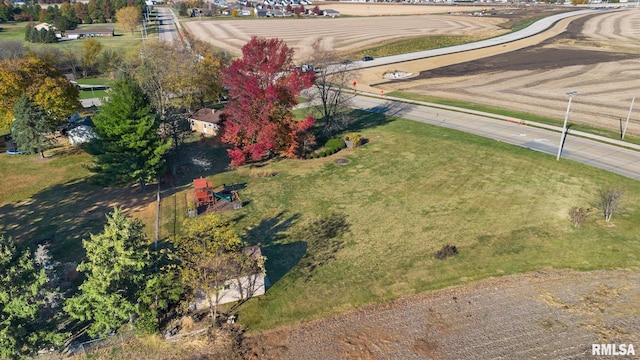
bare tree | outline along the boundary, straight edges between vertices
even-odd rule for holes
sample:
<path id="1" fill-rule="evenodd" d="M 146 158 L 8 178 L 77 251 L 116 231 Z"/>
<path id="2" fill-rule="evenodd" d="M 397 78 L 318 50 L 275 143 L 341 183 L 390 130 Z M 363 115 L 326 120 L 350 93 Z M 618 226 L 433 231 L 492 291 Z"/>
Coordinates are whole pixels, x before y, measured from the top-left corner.
<path id="1" fill-rule="evenodd" d="M 22 41 L 14 40 L 2 40 L 0 43 L 0 60 L 11 60 L 21 58 L 25 52 L 25 49 Z"/>
<path id="2" fill-rule="evenodd" d="M 318 39 L 312 46 L 314 55 L 311 61 L 315 67 L 316 79 L 310 101 L 316 103 L 314 108 L 318 114 L 318 118 L 324 123 L 323 132 L 328 135 L 344 129 L 348 126 L 349 122 L 348 110 L 347 106 L 353 95 L 345 91 L 350 86 L 357 82 L 353 64 L 340 63 L 338 57 L 335 52 L 326 49 Z"/>
<path id="3" fill-rule="evenodd" d="M 584 208 L 580 207 L 572 207 L 569 211 L 569 216 L 575 228 L 579 227 L 584 224 L 587 220 L 589 215 L 589 209 Z"/>
<path id="4" fill-rule="evenodd" d="M 623 193 L 620 189 L 606 188 L 602 188 L 598 193 L 597 204 L 601 210 L 602 210 L 605 222 L 609 223 L 614 213 L 618 210 L 620 198 L 621 198 Z"/>

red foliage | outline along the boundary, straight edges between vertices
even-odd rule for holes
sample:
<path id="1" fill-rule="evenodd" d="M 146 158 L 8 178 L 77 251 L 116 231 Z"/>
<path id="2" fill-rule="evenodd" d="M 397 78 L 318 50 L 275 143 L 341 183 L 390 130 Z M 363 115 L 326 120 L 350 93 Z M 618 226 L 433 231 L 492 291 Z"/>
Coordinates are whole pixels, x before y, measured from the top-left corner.
<path id="1" fill-rule="evenodd" d="M 225 109 L 226 117 L 222 141 L 233 146 L 229 153 L 234 167 L 240 165 L 249 159 L 259 160 L 270 154 L 276 153 L 289 157 L 300 156 L 299 152 L 301 135 L 315 124 L 315 118 L 309 117 L 303 121 L 297 121 L 290 110 L 297 104 L 297 97 L 303 89 L 310 87 L 314 80 L 313 72 L 302 72 L 294 69 L 292 60 L 293 52 L 282 40 L 253 37 L 242 49 L 243 58 L 233 61 L 229 67 L 223 70 L 223 83 L 229 90 L 230 100 Z"/>

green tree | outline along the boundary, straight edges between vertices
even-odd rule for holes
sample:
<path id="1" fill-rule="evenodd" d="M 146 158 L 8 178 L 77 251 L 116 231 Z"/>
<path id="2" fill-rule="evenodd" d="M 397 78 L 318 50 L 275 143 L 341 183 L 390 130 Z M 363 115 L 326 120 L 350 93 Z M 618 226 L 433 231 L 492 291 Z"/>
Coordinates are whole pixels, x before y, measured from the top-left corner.
<path id="1" fill-rule="evenodd" d="M 104 185 L 111 184 L 123 186 L 138 182 L 144 192 L 147 182 L 154 180 L 157 176 L 164 163 L 163 155 L 169 148 L 171 144 L 169 139 L 160 138 L 158 123 L 147 98 L 134 80 L 130 78 L 125 78 L 117 81 L 111 89 L 108 100 L 101 106 L 100 111 L 93 119 L 99 139 L 98 144 L 93 150 L 98 159 L 92 169 Z"/>
<path id="2" fill-rule="evenodd" d="M 11 10 L 4 2 L 0 2 L 0 20 L 5 21 L 3 22 L 8 22 L 10 19 L 11 14 Z"/>
<path id="3" fill-rule="evenodd" d="M 55 316 L 53 316 L 51 309 L 52 305 L 48 300 L 51 293 L 45 290 L 45 285 L 48 280 L 44 268 L 36 266 L 29 251 L 18 251 L 14 240 L 0 235 L 0 358 L 18 358 L 37 354 L 38 350 L 45 347 L 60 346 L 67 334 L 56 332 Z"/>
<path id="4" fill-rule="evenodd" d="M 12 124 L 11 132 L 19 150 L 31 154 L 39 153 L 44 159 L 44 151 L 48 149 L 53 145 L 49 135 L 55 128 L 44 111 L 25 96 L 27 95 L 22 95 L 14 107 L 14 113 L 15 119 Z"/>
<path id="5" fill-rule="evenodd" d="M 83 40 L 82 45 L 82 69 L 83 77 L 86 77 L 88 72 L 93 69 L 96 63 L 99 54 L 103 47 L 102 43 L 100 43 L 97 39 L 93 38 L 88 38 Z"/>
<path id="6" fill-rule="evenodd" d="M 216 214 L 208 214 L 194 219 L 185 220 L 182 230 L 182 234 L 173 239 L 175 247 L 175 255 L 178 259 L 180 272 L 183 284 L 190 289 L 193 295 L 200 293 L 206 297 L 210 307 L 210 315 L 215 319 L 217 315 L 217 293 L 224 285 L 226 281 L 236 277 L 245 267 L 249 266 L 249 257 L 240 251 L 243 246 L 243 242 L 230 223 L 223 220 Z"/>
<path id="7" fill-rule="evenodd" d="M 91 336 L 105 335 L 131 320 L 137 315 L 144 313 L 138 300 L 145 291 L 148 282 L 153 276 L 153 264 L 148 241 L 144 231 L 144 226 L 139 220 L 128 218 L 119 208 L 115 208 L 107 217 L 107 222 L 102 233 L 90 236 L 89 240 L 82 240 L 88 259 L 78 265 L 77 270 L 85 273 L 86 279 L 79 288 L 80 293 L 67 300 L 64 309 L 72 318 L 90 322 L 87 332 Z"/>

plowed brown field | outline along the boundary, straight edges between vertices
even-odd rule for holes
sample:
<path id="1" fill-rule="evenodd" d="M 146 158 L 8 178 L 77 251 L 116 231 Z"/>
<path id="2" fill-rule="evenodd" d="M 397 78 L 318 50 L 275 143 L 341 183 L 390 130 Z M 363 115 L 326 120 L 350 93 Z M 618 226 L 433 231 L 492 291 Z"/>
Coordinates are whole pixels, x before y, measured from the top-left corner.
<path id="1" fill-rule="evenodd" d="M 592 344 L 608 343 L 632 344 L 640 356 L 640 273 L 620 271 L 577 272 L 550 270 L 481 281 L 475 284 L 450 288 L 364 309 L 328 319 L 266 332 L 249 338 L 256 359 L 445 359 L 592 359 Z M 638 356 L 624 357 L 615 358 L 639 358 Z"/>
<path id="2" fill-rule="evenodd" d="M 620 120 L 626 120 L 633 96 L 640 96 L 640 29 L 632 24 L 640 23 L 640 12 L 634 9 L 599 13 L 571 21 L 563 21 L 551 32 L 500 47 L 400 64 L 390 67 L 362 70 L 362 82 L 386 91 L 399 90 L 437 97 L 456 99 L 542 115 L 562 120 L 565 114 L 568 97 L 565 93 L 576 90 L 579 94 L 573 98 L 570 122 L 591 125 L 616 131 L 620 129 Z M 414 77 L 392 82 L 382 80 L 382 73 L 393 70 L 414 73 Z M 640 110 L 636 107 L 630 118 L 628 135 L 640 136 Z"/>

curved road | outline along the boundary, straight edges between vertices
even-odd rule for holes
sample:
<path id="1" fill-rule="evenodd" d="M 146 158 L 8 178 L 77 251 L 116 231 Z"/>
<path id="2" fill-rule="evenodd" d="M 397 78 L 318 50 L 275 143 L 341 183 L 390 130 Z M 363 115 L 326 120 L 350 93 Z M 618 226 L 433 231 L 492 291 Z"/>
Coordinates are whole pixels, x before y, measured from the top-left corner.
<path id="1" fill-rule="evenodd" d="M 378 58 L 370 61 L 359 61 L 354 63 L 359 68 L 365 68 L 391 64 L 456 53 L 484 48 L 508 43 L 530 37 L 543 32 L 554 26 L 559 20 L 591 13 L 601 10 L 586 9 L 553 15 L 542 19 L 521 30 L 496 37 L 475 42 L 442 48 L 397 55 Z"/>
<path id="2" fill-rule="evenodd" d="M 517 119 L 509 119 L 496 115 L 448 107 L 442 107 L 427 103 L 396 98 L 383 97 L 372 95 L 367 96 L 359 95 L 351 99 L 351 107 L 357 109 L 400 117 L 406 119 L 449 128 L 474 134 L 556 156 L 560 140 L 561 127 L 538 124 Z M 576 133 L 569 130 L 562 152 L 562 158 L 579 162 L 625 176 L 640 181 L 640 146 L 634 144 L 624 143 L 625 147 L 581 137 L 571 135 Z"/>

